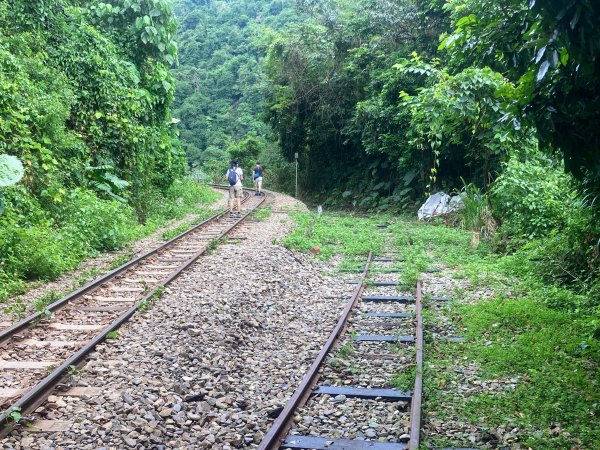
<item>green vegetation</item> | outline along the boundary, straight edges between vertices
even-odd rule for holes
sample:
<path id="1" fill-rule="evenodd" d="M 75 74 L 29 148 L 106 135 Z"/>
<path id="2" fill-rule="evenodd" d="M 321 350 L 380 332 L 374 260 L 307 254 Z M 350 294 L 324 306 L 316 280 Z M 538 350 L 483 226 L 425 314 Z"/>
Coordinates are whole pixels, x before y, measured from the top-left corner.
<path id="1" fill-rule="evenodd" d="M 283 242 L 286 247 L 306 252 L 312 251 L 317 254 L 319 258 L 327 259 L 336 254 L 341 254 L 351 258 L 361 255 L 366 256 L 371 250 L 375 252 L 380 251 L 384 240 L 383 236 L 379 233 L 376 225 L 380 223 L 381 218 L 373 217 L 358 217 L 351 215 L 338 216 L 333 214 L 322 214 L 294 213 L 293 215 L 298 224 L 296 230 L 284 238 Z"/>
<path id="2" fill-rule="evenodd" d="M 163 198 L 151 207 L 145 224 L 138 224 L 132 209 L 113 200 L 100 200 L 88 191 L 74 190 L 55 211 L 54 217 L 39 207 L 28 212 L 34 216 L 26 216 L 27 210 L 15 217 L 17 209 L 12 207 L 6 215 L 0 217 L 0 302 L 27 289 L 26 280 L 48 280 L 75 268 L 80 261 L 99 252 L 120 248 L 127 243 L 151 233 L 167 220 L 181 217 L 189 212 L 197 212 L 199 206 L 211 204 L 219 197 L 217 193 L 188 179 L 175 181 Z M 127 254 L 113 263 L 113 269 L 130 259 Z M 83 283 L 89 281 L 89 275 L 82 278 Z M 24 208 L 33 205 L 28 203 Z"/>
<path id="3" fill-rule="evenodd" d="M 258 221 L 263 221 L 270 217 L 272 213 L 271 212 L 271 207 L 262 207 L 264 208 L 259 208 L 254 210 L 251 215 L 251 217 Z"/>
<path id="4" fill-rule="evenodd" d="M 21 411 L 21 408 L 17 406 L 17 407 L 12 408 L 10 412 L 8 413 L 4 413 L 5 418 L 8 420 L 11 425 L 14 424 L 19 424 L 23 418 Z"/>
<path id="5" fill-rule="evenodd" d="M 272 33 L 265 66 L 269 80 L 265 118 L 277 134 L 282 158 L 291 163 L 296 153 L 300 154 L 300 188 L 317 204 L 372 210 L 399 210 L 422 200 L 427 193 L 443 190 L 452 193 L 465 190 L 464 209 L 450 221 L 465 229 L 479 232 L 483 241 L 492 241 L 496 252 L 523 258 L 529 263 L 514 265 L 544 281 L 562 286 L 586 298 L 591 323 L 600 331 L 598 306 L 600 301 L 600 222 L 598 218 L 598 163 L 599 139 L 597 97 L 590 92 L 600 84 L 600 77 L 592 67 L 599 56 L 600 36 L 592 24 L 599 14 L 586 1 L 560 2 L 511 0 L 504 7 L 490 0 L 471 0 L 447 2 L 403 0 L 398 2 L 318 0 L 298 3 L 298 10 L 308 18 Z M 405 284 L 413 284 L 427 260 L 419 260 L 402 275 Z M 414 246 L 403 250 L 407 257 L 413 258 Z"/>
<path id="6" fill-rule="evenodd" d="M 161 285 L 157 287 L 156 287 L 153 293 L 152 292 L 151 300 L 156 301 L 160 299 L 164 293 L 165 291 L 165 286 Z"/>
<path id="7" fill-rule="evenodd" d="M 0 190 L 0 301 L 26 290 L 26 281 L 51 279 L 74 268 L 82 259 L 100 252 L 113 250 L 152 231 L 169 219 L 182 216 L 200 204 L 212 201 L 215 194 L 185 178 L 186 165 L 170 113 L 175 82 L 167 68 L 176 61 L 175 24 L 169 1 L 117 0 L 58 0 L 50 2 L 39 0 L 0 0 Z"/>
<path id="8" fill-rule="evenodd" d="M 181 140 L 191 166 L 196 166 L 213 181 L 221 182 L 230 158 L 235 158 L 241 161 L 244 171 L 249 171 L 258 156 L 268 169 L 282 162 L 267 126 L 261 119 L 267 81 L 262 64 L 271 31 L 299 20 L 299 16 L 294 10 L 292 0 L 243 0 L 234 2 L 214 1 L 174 0 L 174 10 L 179 22 L 178 40 L 180 44 L 179 65 L 172 72 L 176 80 L 176 88 L 173 113 L 180 121 Z M 269 174 L 270 187 L 277 182 L 281 174 L 276 170 Z"/>
<path id="9" fill-rule="evenodd" d="M 410 392 L 414 391 L 416 372 L 414 365 L 413 367 L 398 373 L 393 376 L 391 380 L 391 384 L 397 389 L 404 392 Z"/>
<path id="10" fill-rule="evenodd" d="M 409 246 L 415 260 L 439 259 L 449 268 L 449 275 L 469 283 L 452 293 L 457 300 L 443 310 L 441 314 L 452 317 L 458 333 L 467 338 L 467 345 L 450 344 L 428 339 L 427 348 L 431 349 L 426 357 L 426 411 L 435 411 L 438 418 L 464 421 L 490 428 L 500 426 L 522 428 L 526 437 L 523 443 L 533 448 L 593 448 L 600 438 L 598 424 L 600 346 L 594 336 L 595 325 L 590 319 L 590 298 L 544 282 L 535 268 L 539 261 L 525 248 L 513 255 L 499 257 L 487 243 L 474 250 L 470 245 L 471 234 L 451 228 L 404 222 L 398 248 L 404 253 Z M 484 380 L 516 379 L 516 389 L 462 396 L 454 389 L 461 381 L 460 371 L 473 364 L 481 368 L 477 376 Z M 436 325 L 435 313 L 426 317 L 426 326 Z M 489 299 L 478 298 L 481 292 L 490 293 Z M 445 445 L 451 442 L 435 442 L 430 445 Z"/>
<path id="11" fill-rule="evenodd" d="M 339 349 L 336 353 L 336 356 L 341 359 L 347 359 L 354 353 L 354 349 L 352 344 L 350 343 L 344 343 Z"/>
<path id="12" fill-rule="evenodd" d="M 130 248 L 128 252 L 124 254 L 119 256 L 112 261 L 111 262 L 109 267 L 112 271 L 113 270 L 121 266 L 129 261 L 133 258 L 133 253 Z"/>
<path id="13" fill-rule="evenodd" d="M 119 331 L 115 330 L 107 333 L 105 337 L 109 340 L 114 340 L 118 339 L 119 335 Z"/>
<path id="14" fill-rule="evenodd" d="M 535 449 L 596 448 L 599 441 L 600 344 L 596 335 L 595 303 L 592 297 L 568 290 L 557 280 L 550 284 L 539 268 L 540 254 L 527 245 L 503 256 L 495 253 L 496 243 L 484 241 L 476 248 L 471 247 L 472 233 L 447 226 L 400 220 L 390 226 L 396 249 L 404 260 L 399 278 L 412 290 L 416 279 L 437 264 L 442 270 L 434 275 L 457 287 L 445 293 L 455 299 L 440 310 L 428 303 L 425 312 L 426 349 L 425 354 L 425 418 L 434 413 L 436 419 L 469 423 L 486 430 L 503 427 L 509 430 L 519 427 L 518 442 Z M 349 216 L 329 214 L 322 216 L 323 230 L 316 215 L 297 214 L 298 228 L 285 244 L 308 253 L 315 246 L 326 249 L 324 257 L 343 254 L 350 268 L 359 265 L 357 255 L 364 255 L 366 250 L 355 243 L 373 241 L 376 247 L 382 244 L 373 238 L 378 231 L 372 228 L 390 217 L 375 216 L 369 219 L 355 218 L 354 234 L 344 232 Z M 466 345 L 431 339 L 428 329 L 449 326 L 439 317 L 450 317 L 456 334 L 467 338 Z M 411 391 L 414 381 L 414 368 L 393 375 L 391 382 L 398 389 Z M 476 381 L 476 386 L 511 385 L 515 388 L 484 389 L 465 396 L 463 384 Z M 426 442 L 431 446 L 461 445 L 469 446 L 469 442 L 455 442 L 437 437 Z M 342 347 L 335 356 L 336 361 L 346 358 L 350 349 Z M 345 237 L 332 244 L 330 239 L 338 234 Z"/>

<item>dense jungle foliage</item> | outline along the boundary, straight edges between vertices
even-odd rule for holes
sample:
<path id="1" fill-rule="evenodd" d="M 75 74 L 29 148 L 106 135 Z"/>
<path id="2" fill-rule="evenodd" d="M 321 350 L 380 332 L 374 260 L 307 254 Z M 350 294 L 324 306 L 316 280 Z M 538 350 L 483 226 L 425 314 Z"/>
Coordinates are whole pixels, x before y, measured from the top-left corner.
<path id="1" fill-rule="evenodd" d="M 247 168 L 255 157 L 268 161 L 267 185 L 293 193 L 293 165 L 295 153 L 299 154 L 300 188 L 305 198 L 325 206 L 396 211 L 421 203 L 429 192 L 467 192 L 466 207 L 455 221 L 466 229 L 482 232 L 500 252 L 521 254 L 521 268 L 584 296 L 587 301 L 564 301 L 565 309 L 585 309 L 590 314 L 590 335 L 600 335 L 600 226 L 598 221 L 600 185 L 600 36 L 597 25 L 600 11 L 590 0 L 552 1 L 545 0 L 497 2 L 489 0 L 299 0 L 295 2 L 178 0 L 175 7 L 180 22 L 181 66 L 174 71 L 177 81 L 175 115 L 182 120 L 182 139 L 190 162 L 219 177 L 228 157 L 239 157 Z M 260 115 L 270 129 L 258 122 Z M 272 151 L 276 139 L 279 151 Z"/>
<path id="2" fill-rule="evenodd" d="M 223 170 L 231 157 L 240 158 L 247 171 L 259 156 L 277 160 L 280 170 L 284 164 L 278 156 L 274 140 L 270 138 L 270 128 L 261 118 L 264 105 L 264 94 L 268 81 L 262 64 L 272 32 L 299 21 L 301 17 L 295 9 L 293 0 L 241 1 L 174 0 L 174 9 L 179 21 L 178 41 L 180 47 L 178 67 L 173 70 L 176 86 L 173 114 L 180 122 L 182 144 L 191 166 L 203 166 L 203 171 L 221 180 Z M 275 177 L 280 171 L 272 173 Z"/>
<path id="3" fill-rule="evenodd" d="M 21 289 L 23 279 L 51 278 L 74 267 L 81 259 L 95 252 L 115 249 L 150 229 L 162 220 L 180 214 L 196 202 L 199 191 L 197 185 L 182 178 L 186 171 L 185 160 L 170 113 L 175 83 L 168 67 L 176 62 L 177 48 L 174 40 L 176 27 L 170 0 L 115 0 L 102 2 L 93 0 L 0 0 L 0 154 L 18 158 L 24 169 L 23 179 L 19 183 L 0 181 L 4 213 L 0 217 L 0 299 Z M 4 178 L 2 162 L 0 158 L 0 178 Z"/>

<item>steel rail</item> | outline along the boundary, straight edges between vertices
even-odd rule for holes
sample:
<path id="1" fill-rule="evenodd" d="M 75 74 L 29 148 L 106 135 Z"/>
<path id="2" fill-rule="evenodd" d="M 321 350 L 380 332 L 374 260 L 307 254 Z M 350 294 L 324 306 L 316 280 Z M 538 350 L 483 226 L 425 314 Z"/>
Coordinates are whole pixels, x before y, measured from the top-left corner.
<path id="1" fill-rule="evenodd" d="M 365 287 L 363 282 L 367 275 L 372 258 L 372 252 L 370 252 L 359 283 L 345 307 L 335 327 L 313 363 L 303 378 L 302 382 L 295 391 L 284 408 L 260 443 L 258 450 L 269 450 L 278 449 L 287 432 L 291 425 L 291 421 L 296 410 L 301 407 L 308 397 L 316 381 L 319 369 L 327 355 L 341 334 L 344 328 L 352 310 L 356 305 Z"/>
<path id="2" fill-rule="evenodd" d="M 106 338 L 107 334 L 117 329 L 134 315 L 140 305 L 153 299 L 159 288 L 166 286 L 174 280 L 185 270 L 195 263 L 209 248 L 205 247 L 187 260 L 162 283 L 156 286 L 134 305 L 117 318 L 75 353 L 68 358 L 18 400 L 5 410 L 0 417 L 0 438 L 5 436 L 17 425 L 10 419 L 12 411 L 18 411 L 23 416 L 33 411 L 45 401 L 70 367 L 76 366 L 81 363 L 88 354 L 93 351 L 96 345 Z M 266 195 L 252 210 L 245 213 L 235 222 L 219 234 L 215 239 L 221 239 L 239 225 L 252 211 L 260 206 L 266 199 Z M 175 239 L 182 237 L 189 232 L 184 232 Z M 216 216 L 223 216 L 223 211 Z"/>
<path id="3" fill-rule="evenodd" d="M 184 232 L 176 236 L 165 243 L 137 257 L 110 271 L 104 275 L 90 282 L 78 289 L 57 300 L 46 307 L 47 311 L 55 312 L 60 309 L 71 301 L 93 291 L 112 278 L 151 256 L 152 256 L 169 247 L 180 239 L 206 225 L 217 220 L 222 217 L 228 212 L 226 208 L 215 215 L 208 218 Z M 34 322 L 45 317 L 45 312 L 36 312 L 0 331 L 0 345 L 17 333 L 29 327 Z M 249 194 L 243 200 L 244 203 L 251 199 Z M 213 186 L 224 190 L 225 186 Z"/>
<path id="4" fill-rule="evenodd" d="M 409 439 L 409 450 L 418 450 L 420 441 L 421 414 L 422 394 L 423 370 L 423 331 L 422 308 L 422 280 L 417 281 L 416 304 L 416 315 L 417 319 L 416 340 L 416 373 L 414 389 L 411 402 L 411 407 Z"/>

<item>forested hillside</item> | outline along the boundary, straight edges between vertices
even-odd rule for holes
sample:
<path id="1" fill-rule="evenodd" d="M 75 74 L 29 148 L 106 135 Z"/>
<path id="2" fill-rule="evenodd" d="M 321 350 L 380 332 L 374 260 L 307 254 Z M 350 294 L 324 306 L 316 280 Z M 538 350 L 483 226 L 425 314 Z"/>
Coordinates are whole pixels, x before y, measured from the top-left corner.
<path id="1" fill-rule="evenodd" d="M 597 25 L 600 12 L 587 1 L 514 0 L 501 3 L 485 0 L 438 1 L 408 0 L 299 0 L 295 2 L 230 2 L 181 0 L 175 3 L 180 22 L 181 66 L 175 70 L 178 88 L 174 114 L 182 120 L 182 136 L 189 160 L 219 174 L 228 157 L 242 155 L 247 166 L 256 155 L 269 161 L 271 186 L 291 190 L 293 176 L 289 168 L 298 153 L 302 196 L 329 207 L 392 210 L 411 209 L 434 191 L 467 192 L 466 207 L 454 223 L 479 232 L 500 252 L 514 252 L 524 259 L 519 268 L 562 287 L 566 286 L 587 299 L 548 300 L 572 309 L 582 307 L 589 312 L 592 334 L 598 333 L 600 231 L 598 224 L 600 129 L 600 36 Z M 269 126 L 279 151 L 273 153 L 268 129 L 258 121 L 261 117 Z"/>
<path id="2" fill-rule="evenodd" d="M 6 171 L 2 164 L 8 160 L 18 176 L 0 182 L 4 213 L 0 217 L 0 299 L 21 288 L 23 279 L 49 278 L 73 267 L 83 258 L 98 251 L 117 248 L 144 231 L 138 223 L 152 224 L 178 213 L 195 200 L 199 190 L 189 182 L 179 181 L 187 168 L 170 112 L 175 84 L 168 68 L 176 61 L 177 48 L 174 40 L 176 27 L 170 1 L 118 0 L 100 2 L 93 0 L 0 0 L 0 153 L 13 156 L 0 160 L 0 176 Z M 20 165 L 24 167 L 24 176 L 18 184 L 10 186 L 18 179 Z"/>
<path id="3" fill-rule="evenodd" d="M 180 65 L 173 71 L 176 81 L 176 88 L 173 115 L 180 120 L 181 140 L 191 165 L 205 164 L 209 172 L 213 167 L 220 173 L 226 165 L 231 152 L 250 155 L 253 160 L 268 144 L 269 127 L 261 120 L 264 104 L 264 92 L 267 82 L 262 63 L 271 32 L 298 21 L 299 16 L 294 8 L 292 0 L 230 1 L 174 0 L 174 8 L 179 24 L 178 39 L 180 47 L 179 57 Z M 247 160 L 245 165 L 251 165 L 254 161 Z"/>

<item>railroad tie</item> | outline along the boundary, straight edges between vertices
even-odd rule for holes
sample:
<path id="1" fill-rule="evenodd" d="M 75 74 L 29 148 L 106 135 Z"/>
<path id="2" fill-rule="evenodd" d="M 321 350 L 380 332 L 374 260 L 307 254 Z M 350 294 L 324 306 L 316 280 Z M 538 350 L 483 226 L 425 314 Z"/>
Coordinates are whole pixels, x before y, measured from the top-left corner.
<path id="1" fill-rule="evenodd" d="M 56 330 L 67 331 L 98 331 L 103 329 L 105 325 L 89 324 L 78 324 L 56 323 L 52 323 L 48 325 L 48 327 Z"/>
<path id="2" fill-rule="evenodd" d="M 135 298 L 127 297 L 123 297 L 95 296 L 90 298 L 90 300 L 96 301 L 100 303 L 132 303 L 136 301 L 136 299 Z"/>
<path id="3" fill-rule="evenodd" d="M 27 392 L 27 389 L 17 388 L 12 389 L 10 388 L 0 388 L 0 404 L 4 404 L 5 402 L 15 398 L 21 397 L 23 395 Z"/>
<path id="4" fill-rule="evenodd" d="M 416 297 L 403 295 L 399 296 L 381 296 L 373 295 L 371 296 L 365 296 L 361 297 L 361 301 L 366 302 L 388 302 L 409 303 L 413 303 Z"/>
<path id="5" fill-rule="evenodd" d="M 125 305 L 121 306 L 108 306 L 86 307 L 82 307 L 74 308 L 74 311 L 83 312 L 120 312 L 129 309 L 129 306 L 123 306 Z"/>
<path id="6" fill-rule="evenodd" d="M 404 262 L 404 259 L 400 258 L 388 258 L 383 257 L 379 258 L 374 258 L 373 261 L 376 262 Z"/>
<path id="7" fill-rule="evenodd" d="M 415 313 L 403 313 L 383 312 L 368 312 L 363 314 L 364 317 L 377 318 L 411 318 L 415 317 Z"/>
<path id="8" fill-rule="evenodd" d="M 433 301 L 440 302 L 444 302 L 451 301 L 452 299 L 451 297 L 445 296 L 433 296 L 435 297 L 430 297 L 430 300 Z"/>
<path id="9" fill-rule="evenodd" d="M 408 448 L 407 444 L 401 443 L 395 443 L 371 441 L 352 440 L 323 437 L 290 435 L 283 442 L 280 447 L 282 449 L 303 449 L 326 450 L 404 450 Z"/>
<path id="10" fill-rule="evenodd" d="M 46 346 L 58 348 L 63 347 L 68 347 L 75 346 L 84 344 L 80 341 L 66 341 L 48 340 L 26 339 L 22 341 L 21 340 L 20 344 L 28 346 L 37 347 L 46 347 Z"/>
<path id="11" fill-rule="evenodd" d="M 164 277 L 168 276 L 170 272 L 166 271 L 134 271 L 134 274 L 140 276 L 145 276 L 156 277 L 156 276 L 160 277 Z M 177 267 L 171 267 L 173 268 L 168 268 L 170 269 L 174 269 Z"/>
<path id="12" fill-rule="evenodd" d="M 329 395 L 334 396 L 339 395 L 343 395 L 350 398 L 373 399 L 379 399 L 387 401 L 395 401 L 410 402 L 412 395 L 410 392 L 403 392 L 395 389 L 379 388 L 366 388 L 347 386 L 328 386 L 322 385 L 317 387 L 313 392 L 314 395 Z"/>
<path id="13" fill-rule="evenodd" d="M 73 427 L 74 423 L 70 421 L 60 420 L 38 419 L 32 422 L 31 427 L 27 428 L 27 431 L 33 433 L 50 433 L 65 432 L 69 431 Z"/>
<path id="14" fill-rule="evenodd" d="M 360 335 L 353 338 L 354 341 L 359 342 L 390 342 L 409 343 L 413 343 L 415 340 L 414 336 L 403 336 L 381 335 Z"/>
<path id="15" fill-rule="evenodd" d="M 160 280 L 153 278 L 134 279 L 130 278 L 126 278 L 122 280 L 126 283 L 137 284 L 145 284 L 143 283 L 150 284 L 155 284 L 160 282 L 162 280 Z"/>
<path id="16" fill-rule="evenodd" d="M 124 287 L 112 286 L 106 289 L 109 291 L 118 293 L 121 292 L 125 293 L 140 292 L 140 293 L 145 290 L 143 286 L 135 287 L 134 286 L 128 287 Z"/>
<path id="17" fill-rule="evenodd" d="M 0 360 L 0 369 L 5 370 L 23 370 L 42 369 L 46 369 L 53 366 L 57 365 L 59 363 L 56 361 L 26 361 L 4 360 Z"/>

